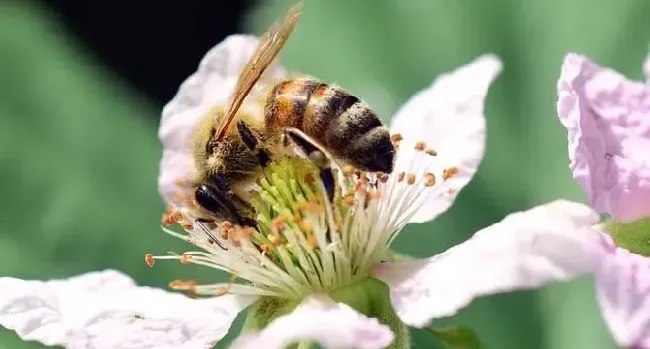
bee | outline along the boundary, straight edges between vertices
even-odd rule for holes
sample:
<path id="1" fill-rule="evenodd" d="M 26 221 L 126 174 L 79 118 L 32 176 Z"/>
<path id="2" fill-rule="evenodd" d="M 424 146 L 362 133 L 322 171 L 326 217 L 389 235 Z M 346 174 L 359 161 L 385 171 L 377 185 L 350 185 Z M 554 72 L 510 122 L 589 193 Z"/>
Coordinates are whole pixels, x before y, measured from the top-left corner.
<path id="1" fill-rule="evenodd" d="M 236 224 L 255 226 L 255 211 L 246 200 L 250 186 L 261 173 L 263 168 L 277 156 L 291 154 L 290 139 L 308 154 L 320 150 L 337 160 L 361 170 L 390 173 L 393 168 L 395 149 L 391 142 L 388 130 L 382 123 L 375 112 L 362 100 L 341 88 L 312 78 L 296 78 L 283 81 L 269 87 L 263 111 L 254 115 L 239 109 L 243 102 L 285 44 L 300 19 L 302 3 L 299 3 L 289 10 L 283 19 L 272 26 L 261 38 L 255 51 L 239 76 L 232 94 L 224 107 L 215 109 L 204 117 L 194 136 L 193 156 L 197 175 L 193 182 L 194 199 L 202 212 L 198 221 L 216 223 L 226 221 Z"/>

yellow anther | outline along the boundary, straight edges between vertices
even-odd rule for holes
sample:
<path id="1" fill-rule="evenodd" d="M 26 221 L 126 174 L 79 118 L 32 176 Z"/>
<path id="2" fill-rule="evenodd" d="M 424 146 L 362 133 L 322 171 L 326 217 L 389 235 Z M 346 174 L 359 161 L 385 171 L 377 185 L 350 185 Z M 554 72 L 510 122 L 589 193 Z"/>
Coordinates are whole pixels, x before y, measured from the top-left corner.
<path id="1" fill-rule="evenodd" d="M 435 185 L 436 181 L 435 176 L 433 173 L 428 172 L 424 174 L 425 181 L 424 183 L 426 187 L 430 187 Z"/>
<path id="2" fill-rule="evenodd" d="M 190 263 L 191 259 L 192 259 L 192 255 L 184 253 L 184 254 L 181 255 L 179 260 L 180 260 L 181 263 L 186 264 Z"/>
<path id="3" fill-rule="evenodd" d="M 416 175 L 412 173 L 409 173 L 407 176 L 407 183 L 408 185 L 412 185 L 414 184 L 416 179 Z"/>
<path id="4" fill-rule="evenodd" d="M 146 253 L 144 259 L 145 263 L 147 264 L 149 268 L 153 268 L 153 267 L 155 264 L 155 260 L 152 254 L 148 253 Z"/>
<path id="5" fill-rule="evenodd" d="M 451 167 L 449 168 L 444 170 L 443 173 L 442 178 L 443 176 L 443 180 L 446 180 L 452 177 L 457 174 L 459 170 L 458 169 L 457 167 Z"/>

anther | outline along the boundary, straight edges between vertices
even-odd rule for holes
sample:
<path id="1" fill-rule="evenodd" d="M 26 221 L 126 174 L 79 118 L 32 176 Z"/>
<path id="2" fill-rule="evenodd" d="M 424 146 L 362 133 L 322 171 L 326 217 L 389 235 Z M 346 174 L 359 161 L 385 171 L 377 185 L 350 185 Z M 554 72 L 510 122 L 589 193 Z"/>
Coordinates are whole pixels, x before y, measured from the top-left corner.
<path id="1" fill-rule="evenodd" d="M 155 264 L 155 260 L 152 254 L 148 253 L 146 254 L 145 255 L 144 260 L 147 265 L 149 268 L 153 268 Z"/>
<path id="2" fill-rule="evenodd" d="M 424 174 L 425 183 L 424 181 L 425 188 L 426 187 L 430 187 L 435 185 L 436 181 L 434 173 L 428 172 Z"/>
<path id="3" fill-rule="evenodd" d="M 388 181 L 389 177 L 389 175 L 385 173 L 382 173 L 379 177 L 380 182 L 385 183 Z"/>
<path id="4" fill-rule="evenodd" d="M 402 182 L 403 181 L 406 174 L 404 173 L 406 172 L 400 172 L 398 175 L 398 182 Z"/>
<path id="5" fill-rule="evenodd" d="M 348 193 L 349 194 L 345 194 L 343 198 L 343 203 L 349 207 L 351 207 L 354 205 L 355 201 L 354 194 Z"/>
<path id="6" fill-rule="evenodd" d="M 425 150 L 425 153 L 428 155 L 433 156 L 437 156 L 437 152 L 433 149 L 431 148 L 429 148 Z"/>
<path id="7" fill-rule="evenodd" d="M 316 235 L 310 235 L 307 239 L 307 243 L 309 247 L 313 249 L 314 248 L 317 246 L 317 240 L 315 236 Z"/>
<path id="8" fill-rule="evenodd" d="M 185 253 L 181 255 L 180 259 L 179 259 L 182 264 L 189 264 L 192 258 L 192 256 L 188 254 Z"/>
<path id="9" fill-rule="evenodd" d="M 186 230 L 193 230 L 194 226 L 192 223 L 187 222 L 183 222 L 182 224 L 181 222 L 181 227 Z"/>
<path id="10" fill-rule="evenodd" d="M 344 176 L 348 177 L 353 175 L 355 171 L 355 169 L 353 166 L 349 165 L 344 165 L 342 169 L 342 172 Z"/>
<path id="11" fill-rule="evenodd" d="M 394 133 L 396 134 L 391 135 L 391 141 L 395 147 L 399 146 L 400 143 L 403 139 L 402 135 L 398 133 Z"/>
<path id="12" fill-rule="evenodd" d="M 448 194 L 452 195 L 456 193 L 457 191 L 457 189 L 449 188 L 447 191 Z"/>
<path id="13" fill-rule="evenodd" d="M 273 227 L 277 230 L 275 231 L 281 232 L 285 230 L 285 221 L 283 217 L 279 216 L 275 218 L 274 218 L 272 222 Z"/>
<path id="14" fill-rule="evenodd" d="M 282 238 L 276 235 L 273 235 L 271 234 L 267 236 L 268 239 L 273 245 L 278 246 L 283 244 Z"/>
<path id="15" fill-rule="evenodd" d="M 170 206 L 170 207 L 167 208 L 166 212 L 162 215 L 161 220 L 162 225 L 167 226 L 173 225 L 177 223 L 181 220 L 182 216 L 181 212 L 177 210 Z"/>
<path id="16" fill-rule="evenodd" d="M 307 220 L 302 220 L 304 221 L 300 222 L 300 226 L 304 232 L 310 232 L 312 229 L 313 228 L 311 222 Z"/>
<path id="17" fill-rule="evenodd" d="M 449 168 L 444 170 L 443 173 L 442 178 L 443 176 L 443 180 L 446 180 L 452 177 L 458 173 L 458 168 L 456 167 L 451 167 Z"/>
<path id="18" fill-rule="evenodd" d="M 407 176 L 407 184 L 409 185 L 413 185 L 415 183 L 416 179 L 416 175 L 413 173 L 409 173 Z"/>
<path id="19" fill-rule="evenodd" d="M 417 141 L 415 145 L 415 150 L 418 151 L 424 151 L 426 147 L 426 143 L 422 141 Z"/>

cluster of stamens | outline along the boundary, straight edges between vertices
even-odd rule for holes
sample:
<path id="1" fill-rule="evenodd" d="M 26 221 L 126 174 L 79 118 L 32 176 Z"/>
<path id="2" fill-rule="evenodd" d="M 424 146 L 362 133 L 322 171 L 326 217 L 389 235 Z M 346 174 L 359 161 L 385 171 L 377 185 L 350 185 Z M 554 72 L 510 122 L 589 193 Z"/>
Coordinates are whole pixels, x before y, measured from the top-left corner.
<path id="1" fill-rule="evenodd" d="M 348 165 L 335 170 L 338 180 L 333 201 L 328 199 L 326 188 L 319 178 L 317 168 L 306 160 L 291 158 L 277 160 L 266 168 L 251 201 L 257 212 L 257 227 L 243 227 L 226 222 L 214 223 L 198 223 L 184 207 L 168 209 L 162 220 L 163 230 L 196 246 L 202 250 L 161 256 L 145 255 L 145 261 L 151 268 L 157 259 L 175 259 L 181 262 L 205 265 L 230 273 L 231 277 L 227 283 L 199 285 L 192 281 L 174 281 L 170 285 L 173 289 L 185 291 L 193 295 L 218 295 L 226 293 L 236 293 L 266 295 L 288 298 L 300 298 L 313 291 L 329 291 L 368 276 L 371 266 L 385 259 L 391 242 L 429 195 L 450 194 L 444 183 L 459 172 L 455 167 L 442 168 L 430 165 L 437 154 L 422 141 L 414 144 L 415 157 L 391 174 L 362 172 Z M 403 142 L 401 135 L 397 134 L 390 137 L 398 151 Z M 182 234 L 169 228 L 178 224 L 183 230 Z M 249 283 L 235 283 L 239 277 Z"/>

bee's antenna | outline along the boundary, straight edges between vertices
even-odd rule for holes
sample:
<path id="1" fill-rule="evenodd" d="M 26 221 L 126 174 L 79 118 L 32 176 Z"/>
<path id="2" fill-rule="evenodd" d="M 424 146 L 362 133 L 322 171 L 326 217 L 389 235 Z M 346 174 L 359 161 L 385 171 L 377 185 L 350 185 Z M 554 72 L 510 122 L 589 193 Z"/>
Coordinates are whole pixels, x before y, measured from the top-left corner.
<path id="1" fill-rule="evenodd" d="M 221 243 L 204 224 L 203 222 L 197 220 L 195 223 L 199 226 L 208 237 L 222 249 L 225 251 L 229 250 L 224 246 Z"/>

